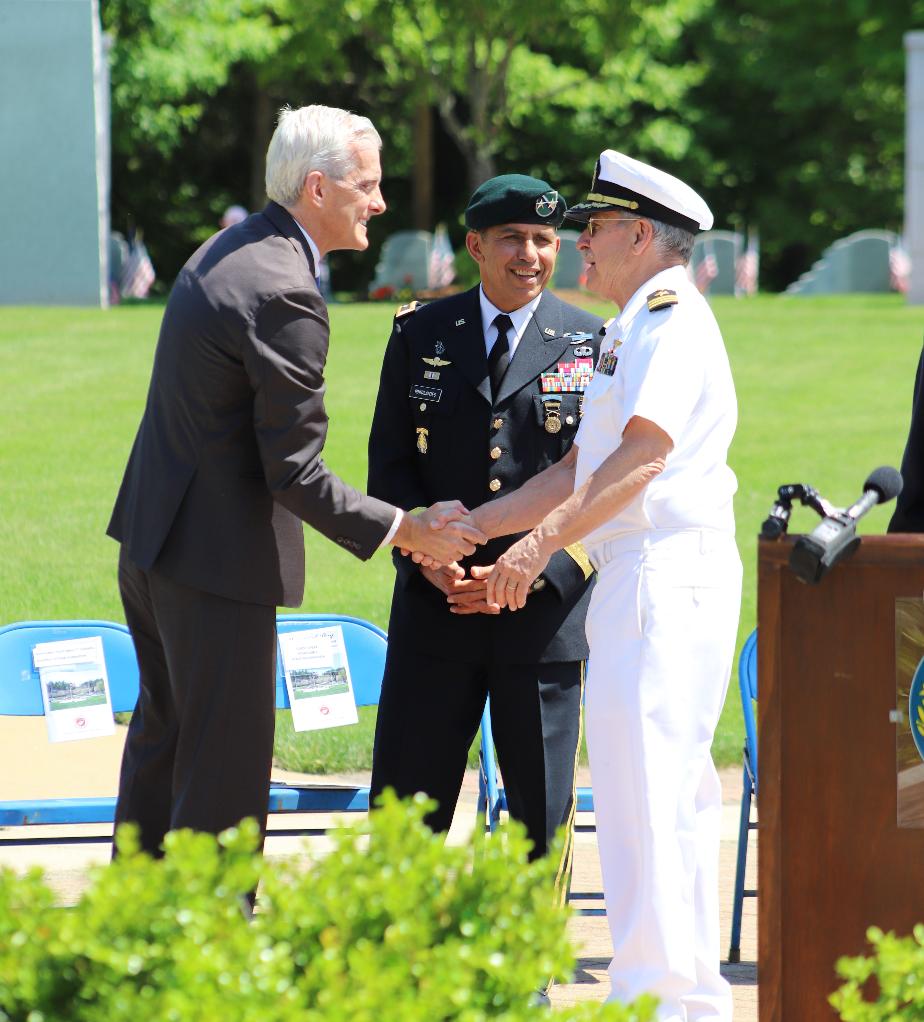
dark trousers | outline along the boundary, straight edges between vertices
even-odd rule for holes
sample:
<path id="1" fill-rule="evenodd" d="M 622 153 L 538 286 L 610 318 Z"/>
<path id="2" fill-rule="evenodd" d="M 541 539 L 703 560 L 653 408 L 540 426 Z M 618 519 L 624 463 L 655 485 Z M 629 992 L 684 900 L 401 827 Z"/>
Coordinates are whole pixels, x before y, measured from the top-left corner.
<path id="1" fill-rule="evenodd" d="M 478 729 L 486 698 L 490 694 L 493 734 L 511 816 L 523 822 L 534 845 L 532 857 L 544 854 L 558 826 L 570 826 L 573 817 L 575 770 L 579 744 L 583 662 L 506 665 L 466 664 L 429 656 L 390 636 L 375 736 L 371 793 L 373 798 L 390 786 L 403 798 L 421 791 L 438 802 L 438 807 L 426 820 L 434 830 L 448 830 L 461 788 L 468 752 Z"/>
<path id="2" fill-rule="evenodd" d="M 157 855 L 166 832 L 182 827 L 215 834 L 251 816 L 265 829 L 275 721 L 275 608 L 233 601 L 175 583 L 156 572 L 141 570 L 122 553 L 119 564 L 119 585 L 127 622 L 135 644 L 140 670 L 140 693 L 127 735 L 121 770 L 116 825 L 130 821 L 140 825 L 142 849 Z"/>

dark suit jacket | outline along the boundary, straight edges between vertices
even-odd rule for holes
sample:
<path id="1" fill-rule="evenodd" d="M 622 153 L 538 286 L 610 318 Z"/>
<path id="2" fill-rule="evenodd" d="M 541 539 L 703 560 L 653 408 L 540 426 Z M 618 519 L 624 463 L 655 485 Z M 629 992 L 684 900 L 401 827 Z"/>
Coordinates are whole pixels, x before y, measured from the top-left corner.
<path id="1" fill-rule="evenodd" d="M 888 532 L 924 532 L 924 351 L 921 353 L 915 379 L 911 420 L 907 442 L 901 466 L 903 488 L 897 499 L 897 505 L 888 528 Z"/>
<path id="2" fill-rule="evenodd" d="M 310 248 L 289 212 L 271 202 L 264 211 L 212 237 L 189 259 L 176 280 L 164 314 L 145 411 L 133 447 L 108 530 L 141 569 L 156 569 L 178 582 L 238 601 L 272 605 L 298 606 L 304 590 L 304 547 L 301 520 L 364 560 L 376 550 L 392 524 L 395 509 L 343 483 L 327 469 L 321 457 L 328 422 L 324 406 L 324 371 L 329 341 L 328 313 L 314 280 Z"/>
<path id="3" fill-rule="evenodd" d="M 396 319 L 385 356 L 369 444 L 369 493 L 408 509 L 458 497 L 470 509 L 516 488 L 538 472 L 559 460 L 569 450 L 579 423 L 580 393 L 541 394 L 540 374 L 574 358 L 575 347 L 590 347 L 596 363 L 602 320 L 545 292 L 510 364 L 496 402 L 492 406 L 478 289 L 437 301 Z M 419 650 L 467 662 L 527 663 L 581 660 L 588 654 L 583 625 L 592 585 L 589 566 L 579 550 L 554 554 L 544 574 L 545 588 L 530 594 L 525 608 L 513 614 L 457 616 L 450 614 L 445 596 L 422 577 L 409 559 L 396 556 L 397 575 L 389 632 L 391 642 L 409 641 Z M 517 536 L 493 539 L 463 563 L 492 564 Z M 561 400 L 559 433 L 547 432 L 543 397 Z M 572 344 L 572 333 L 591 333 L 591 338 Z M 435 367 L 422 360 L 437 357 L 448 364 Z M 501 485 L 492 491 L 492 479 Z"/>

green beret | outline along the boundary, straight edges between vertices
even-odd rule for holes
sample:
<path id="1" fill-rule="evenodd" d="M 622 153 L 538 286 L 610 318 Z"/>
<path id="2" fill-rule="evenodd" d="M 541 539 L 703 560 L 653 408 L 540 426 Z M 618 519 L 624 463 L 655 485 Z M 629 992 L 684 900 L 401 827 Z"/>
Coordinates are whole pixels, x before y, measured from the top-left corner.
<path id="1" fill-rule="evenodd" d="M 492 178 L 480 185 L 473 194 L 465 211 L 465 225 L 471 230 L 481 230 L 495 225 L 511 223 L 540 224 L 558 228 L 564 218 L 567 207 L 563 197 L 544 180 L 520 174 L 507 174 Z"/>

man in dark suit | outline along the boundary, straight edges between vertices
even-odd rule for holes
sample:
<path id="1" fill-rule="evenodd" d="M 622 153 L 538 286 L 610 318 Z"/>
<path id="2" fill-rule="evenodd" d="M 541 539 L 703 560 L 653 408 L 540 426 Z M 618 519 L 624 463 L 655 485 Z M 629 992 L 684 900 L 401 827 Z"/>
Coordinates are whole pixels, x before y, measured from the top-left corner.
<path id="1" fill-rule="evenodd" d="M 902 490 L 897 499 L 896 508 L 888 528 L 888 532 L 924 533 L 924 351 L 922 351 L 917 368 L 914 387 L 911 418 L 909 433 L 901 466 Z"/>
<path id="2" fill-rule="evenodd" d="M 266 185 L 271 202 L 264 210 L 213 236 L 193 255 L 178 275 L 165 310 L 147 402 L 108 530 L 121 544 L 119 575 L 121 596 L 139 659 L 141 689 L 125 745 L 115 822 L 138 823 L 144 850 L 157 854 L 167 830 L 184 827 L 216 833 L 250 815 L 265 826 L 274 731 L 275 607 L 299 605 L 304 585 L 303 521 L 363 560 L 389 541 L 423 557 L 423 563 L 446 563 L 472 551 L 483 536 L 460 520 L 444 544 L 424 516 L 415 517 L 350 487 L 329 471 L 321 457 L 327 429 L 323 376 L 329 341 L 328 316 L 314 277 L 320 258 L 334 249 L 365 249 L 368 219 L 383 212 L 378 134 L 369 120 L 332 108 L 313 106 L 282 112 L 267 154 Z"/>
<path id="3" fill-rule="evenodd" d="M 566 454 L 581 418 L 582 392 L 595 366 L 601 320 L 544 292 L 554 268 L 565 203 L 547 182 L 521 175 L 505 175 L 486 182 L 475 192 L 466 210 L 467 248 L 480 270 L 481 286 L 422 307 L 408 306 L 398 311 L 385 356 L 369 445 L 369 493 L 408 509 L 455 497 L 471 508 L 510 491 Z M 428 822 L 437 830 L 450 826 L 469 750 L 489 694 L 493 728 L 511 814 L 525 823 L 536 856 L 544 853 L 557 828 L 572 821 L 584 657 L 588 654 L 583 625 L 591 587 L 591 568 L 579 544 L 556 555 L 534 587 L 523 614 L 492 614 L 485 601 L 485 579 L 495 559 L 514 537 L 499 538 L 462 562 L 463 571 L 423 569 L 399 557 L 389 628 L 389 646 L 376 732 L 372 782 L 373 796 L 390 785 L 402 796 L 422 790 L 439 802 Z M 561 873 L 570 857 L 570 836 Z"/>

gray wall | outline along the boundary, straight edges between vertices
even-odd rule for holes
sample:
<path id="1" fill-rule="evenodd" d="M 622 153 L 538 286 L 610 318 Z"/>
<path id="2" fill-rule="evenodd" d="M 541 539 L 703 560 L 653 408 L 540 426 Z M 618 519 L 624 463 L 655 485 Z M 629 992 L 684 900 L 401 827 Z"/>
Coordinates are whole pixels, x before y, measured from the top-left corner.
<path id="1" fill-rule="evenodd" d="M 106 305 L 107 301 L 108 189 L 108 78 L 102 52 L 96 0 L 0 0 L 0 269 L 0 304 Z"/>

